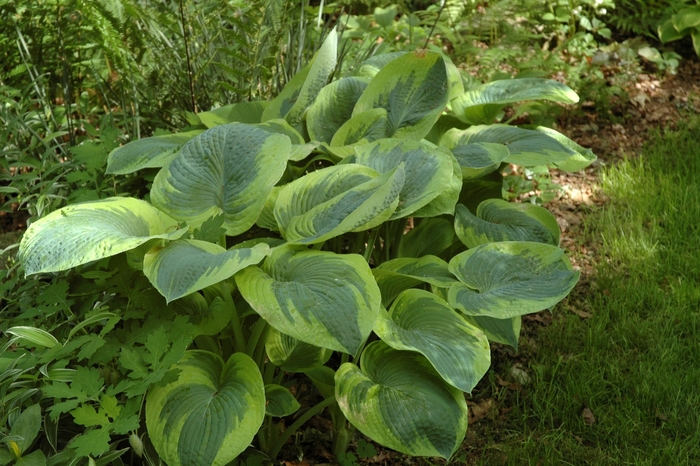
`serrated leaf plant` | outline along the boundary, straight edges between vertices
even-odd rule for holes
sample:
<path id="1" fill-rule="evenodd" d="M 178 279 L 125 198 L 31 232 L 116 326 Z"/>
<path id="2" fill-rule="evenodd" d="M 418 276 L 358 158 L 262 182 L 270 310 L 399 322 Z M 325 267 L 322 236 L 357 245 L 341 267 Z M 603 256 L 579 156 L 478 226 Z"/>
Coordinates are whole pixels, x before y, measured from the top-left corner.
<path id="1" fill-rule="evenodd" d="M 44 395 L 92 402 L 77 418 L 109 440 L 108 412 L 100 416 L 106 396 L 122 393 L 145 396 L 145 428 L 158 456 L 169 465 L 225 465 L 252 445 L 273 460 L 289 438 L 306 420 L 328 408 L 334 422 L 335 454 L 344 456 L 354 428 L 382 445 L 409 455 L 451 458 L 468 429 L 465 393 L 470 393 L 490 367 L 489 340 L 517 346 L 521 315 L 552 307 L 569 293 L 579 277 L 559 245 L 559 232 L 552 214 L 540 206 L 511 204 L 501 200 L 501 165 L 551 165 L 575 171 L 594 161 L 594 155 L 555 131 L 493 124 L 493 117 L 505 104 L 522 99 L 546 99 L 570 103 L 578 99 L 571 89 L 556 82 L 537 79 L 500 81 L 465 91 L 458 70 L 438 52 L 425 50 L 374 57 L 354 74 L 331 77 L 336 66 L 337 35 L 333 32 L 307 66 L 274 101 L 242 104 L 199 114 L 203 128 L 176 136 L 145 138 L 112 151 L 107 172 L 126 173 L 159 166 L 148 199 L 116 198 L 67 206 L 30 225 L 18 254 L 28 275 L 78 268 L 108 274 L 119 264 L 132 266 L 134 284 L 142 272 L 149 282 L 137 292 L 125 284 L 110 288 L 109 299 L 130 298 L 122 308 L 112 310 L 116 332 L 139 312 L 133 303 L 156 292 L 162 296 L 157 312 L 175 321 L 149 330 L 146 322 L 133 327 L 136 347 L 115 350 L 119 376 L 101 393 L 75 392 L 81 385 L 53 384 Z M 304 408 L 289 387 L 305 376 L 317 387 L 317 405 Z M 282 432 L 273 417 L 296 416 Z M 79 407 L 77 402 L 53 410 L 66 413 Z"/>

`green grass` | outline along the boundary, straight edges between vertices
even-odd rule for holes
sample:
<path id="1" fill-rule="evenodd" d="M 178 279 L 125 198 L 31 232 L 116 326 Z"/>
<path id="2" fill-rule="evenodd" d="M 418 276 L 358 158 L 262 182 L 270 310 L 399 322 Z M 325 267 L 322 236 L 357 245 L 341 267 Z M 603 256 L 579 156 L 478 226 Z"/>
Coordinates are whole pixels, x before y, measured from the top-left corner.
<path id="1" fill-rule="evenodd" d="M 641 157 L 623 162 L 604 171 L 600 183 L 610 202 L 586 221 L 586 233 L 598 247 L 599 265 L 591 287 L 582 298 L 592 317 L 584 320 L 561 305 L 555 310 L 555 320 L 536 335 L 528 364 L 534 379 L 523 391 L 510 395 L 515 408 L 502 420 L 477 429 L 493 437 L 492 443 L 477 455 L 477 464 L 630 465 L 700 465 L 700 130 L 697 117 L 695 127 L 686 126 L 675 132 L 654 135 Z M 596 421 L 588 426 L 581 415 L 584 407 L 592 409 Z"/>

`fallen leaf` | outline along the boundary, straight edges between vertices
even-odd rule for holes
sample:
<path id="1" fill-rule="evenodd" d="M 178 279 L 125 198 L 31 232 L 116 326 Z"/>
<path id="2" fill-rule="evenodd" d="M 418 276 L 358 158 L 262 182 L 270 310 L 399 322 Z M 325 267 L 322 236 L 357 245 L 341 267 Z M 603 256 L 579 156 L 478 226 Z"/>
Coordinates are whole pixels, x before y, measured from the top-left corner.
<path id="1" fill-rule="evenodd" d="M 477 404 L 478 403 L 468 402 L 469 406 L 469 413 L 468 422 L 470 425 L 475 423 L 487 416 L 492 407 L 494 403 L 493 399 L 486 399 Z"/>
<path id="2" fill-rule="evenodd" d="M 587 319 L 592 317 L 592 314 L 586 311 L 580 310 L 576 308 L 573 307 L 569 309 L 581 318 L 583 319 Z"/>
<path id="3" fill-rule="evenodd" d="M 596 419 L 592 411 L 592 410 L 587 407 L 584 407 L 581 414 L 584 421 L 587 425 L 593 425 L 596 421 Z"/>

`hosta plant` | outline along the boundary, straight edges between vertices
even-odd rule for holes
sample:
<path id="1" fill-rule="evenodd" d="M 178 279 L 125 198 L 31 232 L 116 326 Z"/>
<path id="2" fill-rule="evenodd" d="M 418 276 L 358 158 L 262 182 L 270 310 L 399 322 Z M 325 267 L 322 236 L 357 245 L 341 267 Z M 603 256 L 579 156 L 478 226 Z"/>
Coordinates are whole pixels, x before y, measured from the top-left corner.
<path id="1" fill-rule="evenodd" d="M 20 257 L 28 275 L 94 267 L 93 278 L 126 264 L 143 274 L 164 299 L 153 313 L 170 316 L 179 326 L 157 338 L 148 336 L 142 356 L 126 348 L 115 349 L 114 375 L 99 380 L 118 403 L 128 403 L 124 397 L 145 396 L 145 427 L 155 451 L 168 465 L 225 465 L 251 446 L 273 459 L 302 422 L 328 408 L 333 419 L 335 452 L 343 454 L 355 428 L 376 442 L 409 455 L 450 458 L 464 438 L 468 423 L 465 399 L 490 367 L 489 340 L 517 346 L 521 315 L 552 307 L 569 293 L 579 277 L 559 245 L 559 231 L 554 217 L 543 207 L 502 201 L 500 166 L 511 163 L 523 166 L 550 165 L 573 171 L 588 165 L 595 156 L 554 130 L 491 124 L 504 106 L 520 100 L 544 99 L 572 103 L 578 99 L 571 89 L 556 82 L 538 79 L 499 81 L 465 91 L 458 70 L 438 52 L 423 50 L 374 56 L 350 74 L 328 82 L 336 67 L 337 36 L 332 33 L 313 59 L 273 101 L 238 104 L 199 114 L 201 130 L 137 140 L 110 153 L 108 173 L 123 174 L 159 167 L 147 200 L 122 197 L 71 205 L 32 223 L 21 242 Z M 132 307 L 148 292 L 125 283 L 104 293 L 106 302 L 126 293 L 129 302 L 112 312 L 127 330 L 148 327 L 124 323 L 139 316 Z M 316 386 L 316 404 L 298 412 L 301 403 L 289 388 L 304 377 Z M 285 431 L 272 419 L 294 415 Z M 103 429 L 106 436 L 124 431 Z"/>

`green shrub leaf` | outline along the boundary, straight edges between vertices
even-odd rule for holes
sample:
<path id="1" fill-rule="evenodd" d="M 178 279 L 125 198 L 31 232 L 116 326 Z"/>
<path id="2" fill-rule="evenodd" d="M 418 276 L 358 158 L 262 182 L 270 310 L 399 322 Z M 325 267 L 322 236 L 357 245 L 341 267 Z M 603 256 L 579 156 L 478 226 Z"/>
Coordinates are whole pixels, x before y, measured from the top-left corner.
<path id="1" fill-rule="evenodd" d="M 337 401 L 343 413 L 358 430 L 380 444 L 409 455 L 418 456 L 440 456 L 447 459 L 454 453 L 463 440 L 467 427 L 467 408 L 463 393 L 443 381 L 423 355 L 414 352 L 396 351 L 379 340 L 365 348 L 361 358 L 361 369 L 351 363 L 342 364 L 335 375 L 335 388 Z"/>
<path id="2" fill-rule="evenodd" d="M 504 241 L 528 241 L 539 242 L 556 246 L 559 244 L 560 231 L 555 217 L 545 208 L 529 203 L 512 203 L 497 199 L 490 199 L 480 203 L 475 216 L 463 205 L 457 205 L 454 229 L 461 242 L 470 248 L 486 243 Z"/>
<path id="3" fill-rule="evenodd" d="M 403 291 L 422 283 L 427 283 L 439 287 L 448 288 L 453 284 L 459 282 L 449 270 L 447 262 L 434 256 L 427 255 L 419 258 L 401 258 L 388 261 L 381 264 L 372 270 L 381 292 L 383 305 L 387 306 Z"/>
<path id="4" fill-rule="evenodd" d="M 242 102 L 223 106 L 207 112 L 198 113 L 197 116 L 200 120 L 207 128 L 211 128 L 215 126 L 236 122 L 251 124 L 260 123 L 262 119 L 263 110 L 270 104 L 266 101 L 251 101 L 249 102 Z"/>
<path id="5" fill-rule="evenodd" d="M 451 305 L 468 315 L 493 317 L 503 319 L 540 311 L 556 304 L 568 294 L 578 280 L 580 273 L 574 271 L 563 250 L 552 245 L 530 242 L 500 242 L 481 245 L 456 256 L 449 262 L 449 269 L 462 283 L 452 285 L 449 290 L 448 300 Z"/>
<path id="6" fill-rule="evenodd" d="M 71 205 L 54 212 L 32 224 L 25 233 L 20 244 L 19 256 L 24 265 L 27 274 L 66 270 L 76 266 L 131 250 L 153 239 L 165 239 L 174 240 L 186 233 L 186 229 L 178 229 L 178 222 L 144 201 L 131 198 L 109 198 L 98 201 Z"/>
<path id="7" fill-rule="evenodd" d="M 214 127 L 186 144 L 175 159 L 156 176 L 151 193 L 152 202 L 167 213 L 196 227 L 212 216 L 223 214 L 225 218 L 223 226 L 228 234 L 233 236 L 244 232 L 254 224 L 262 210 L 267 197 L 284 172 L 291 149 L 290 139 L 286 136 L 269 132 L 251 125 L 235 123 Z"/>
<path id="8" fill-rule="evenodd" d="M 241 353 L 233 354 L 226 363 L 217 355 L 205 351 L 195 350 L 186 352 L 182 360 L 173 367 L 181 371 L 178 380 L 163 386 L 153 385 L 148 392 L 146 402 L 146 424 L 150 439 L 161 458 L 171 466 L 222 466 L 233 460 L 250 444 L 262 423 L 265 415 L 265 392 L 261 374 L 251 358 Z"/>
<path id="9" fill-rule="evenodd" d="M 348 146 L 352 144 L 361 144 L 371 142 L 385 137 L 387 130 L 387 111 L 382 108 L 375 108 L 355 115 L 338 128 L 330 143 L 331 147 L 341 147 Z"/>
<path id="10" fill-rule="evenodd" d="M 374 108 L 384 108 L 388 115 L 388 123 L 386 137 L 393 137 L 420 140 L 426 136 L 447 105 L 449 89 L 446 66 L 440 53 L 419 51 L 414 53 L 408 53 L 389 62 L 375 75 L 358 101 L 353 112 L 353 116 Z"/>
<path id="11" fill-rule="evenodd" d="M 299 410 L 300 404 L 290 392 L 288 389 L 282 386 L 274 384 L 269 384 L 265 386 L 266 407 L 266 414 L 275 417 L 281 417 L 288 416 Z"/>
<path id="12" fill-rule="evenodd" d="M 251 248 L 244 248 L 227 250 L 216 244 L 195 240 L 179 240 L 170 243 L 164 248 L 151 250 L 144 258 L 144 273 L 152 284 L 169 302 L 227 279 L 240 270 L 250 265 L 259 263 L 271 250 L 267 244 L 259 244 Z"/>
<path id="13" fill-rule="evenodd" d="M 325 364 L 332 355 L 332 351 L 302 341 L 271 328 L 266 339 L 265 346 L 268 359 L 275 365 L 288 372 L 304 372 Z"/>
<path id="14" fill-rule="evenodd" d="M 132 173 L 138 170 L 146 168 L 159 168 L 166 165 L 177 156 L 178 150 L 186 143 L 204 131 L 194 130 L 188 132 L 156 136 L 136 140 L 111 151 L 108 157 L 106 173 L 119 175 Z"/>
<path id="15" fill-rule="evenodd" d="M 326 252 L 307 250 L 295 251 L 292 247 L 284 246 L 275 249 L 270 257 L 264 262 L 262 268 L 253 265 L 236 275 L 236 282 L 242 295 L 252 308 L 277 330 L 305 342 L 330 349 L 354 354 L 370 333 L 380 306 L 380 293 L 367 263 L 361 256 L 353 254 L 342 255 Z"/>
<path id="16" fill-rule="evenodd" d="M 352 112 L 357 101 L 367 86 L 368 80 L 355 77 L 348 77 L 333 82 L 322 89 L 314 103 L 307 111 L 306 118 L 307 130 L 312 140 L 330 143 L 337 130 L 352 117 Z"/>

